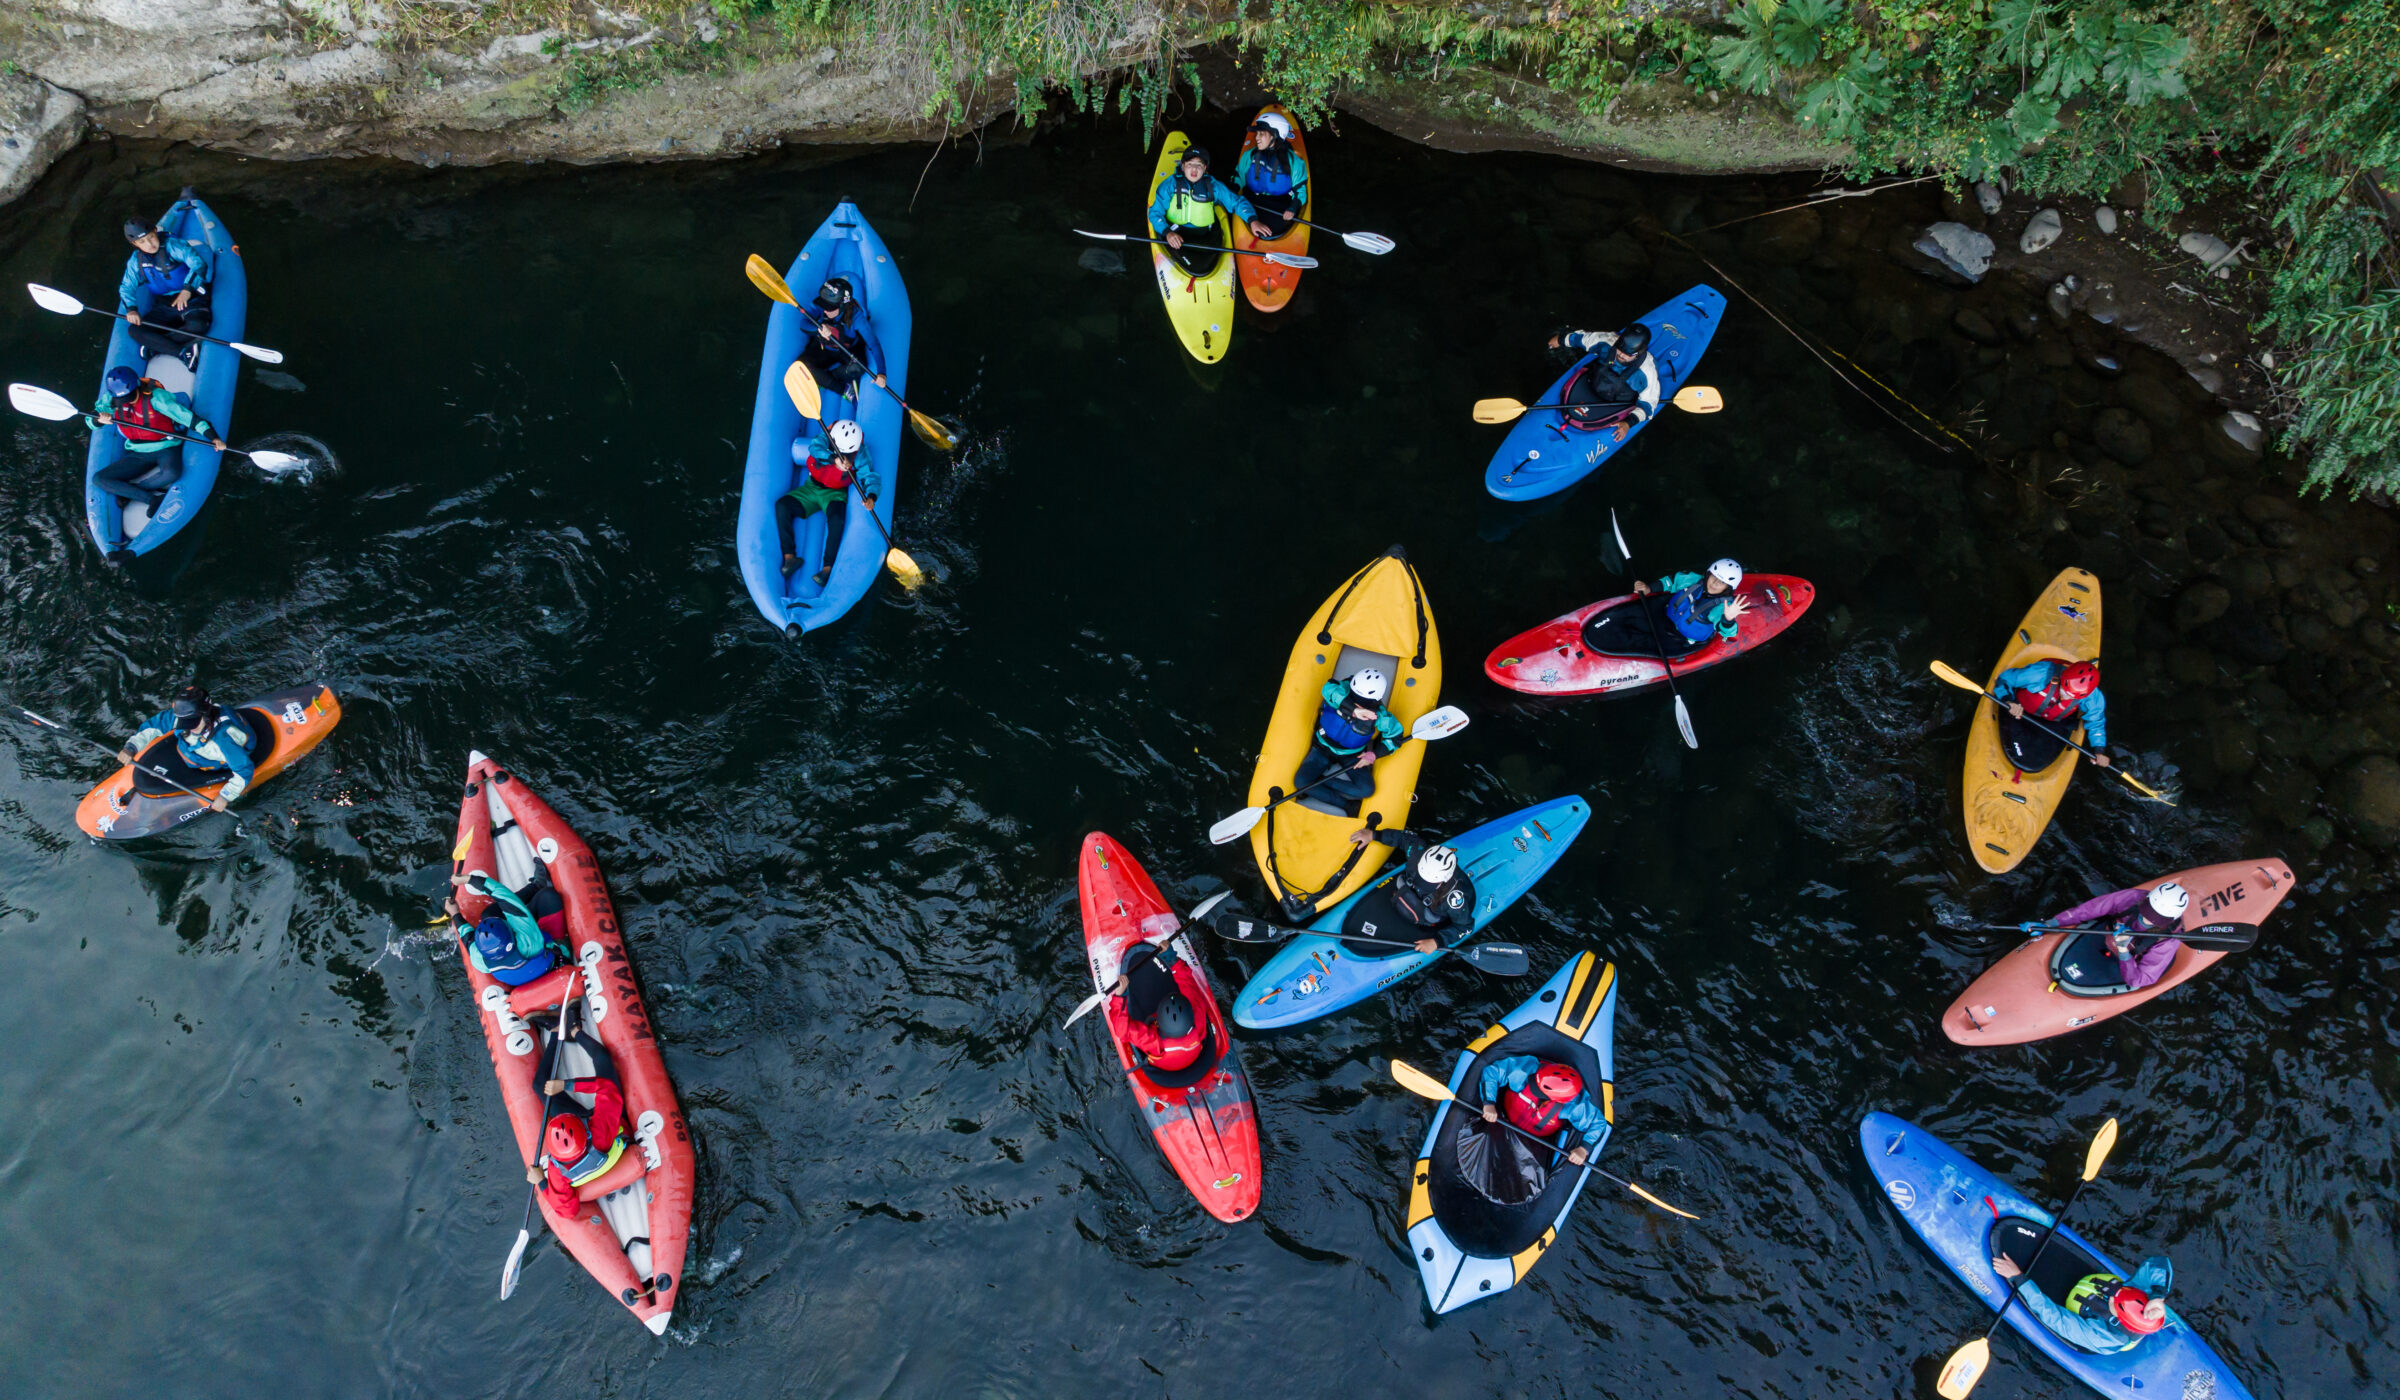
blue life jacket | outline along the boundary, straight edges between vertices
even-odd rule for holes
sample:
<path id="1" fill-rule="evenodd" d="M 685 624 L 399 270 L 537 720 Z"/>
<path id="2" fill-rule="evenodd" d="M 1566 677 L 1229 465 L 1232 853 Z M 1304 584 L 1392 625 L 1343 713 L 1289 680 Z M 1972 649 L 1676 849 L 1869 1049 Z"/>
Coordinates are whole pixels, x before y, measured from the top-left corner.
<path id="1" fill-rule="evenodd" d="M 1372 720 L 1364 727 L 1355 723 L 1346 712 L 1346 707 L 1322 703 L 1317 722 L 1316 741 L 1336 755 L 1349 756 L 1362 752 L 1377 734 Z"/>
<path id="2" fill-rule="evenodd" d="M 1288 154 L 1280 168 L 1270 159 L 1258 155 L 1253 151 L 1243 178 L 1248 193 L 1272 196 L 1279 196 L 1290 192 L 1297 184 L 1290 167 Z"/>
<path id="3" fill-rule="evenodd" d="M 1717 636 L 1717 629 L 1700 611 L 1705 605 L 1705 578 L 1702 582 L 1677 592 L 1668 599 L 1664 610 L 1668 619 L 1686 639 L 1697 642 L 1704 642 Z"/>
<path id="4" fill-rule="evenodd" d="M 163 245 L 156 255 L 135 250 L 135 260 L 143 289 L 156 297 L 171 298 L 184 290 L 190 278 L 190 269 L 184 264 L 167 255 Z"/>
<path id="5" fill-rule="evenodd" d="M 505 918 L 496 912 L 488 914 L 475 928 L 469 948 L 470 960 L 478 970 L 507 986 L 522 986 L 543 976 L 557 964 L 556 951 L 545 939 L 531 954 L 519 951 L 517 937 Z"/>

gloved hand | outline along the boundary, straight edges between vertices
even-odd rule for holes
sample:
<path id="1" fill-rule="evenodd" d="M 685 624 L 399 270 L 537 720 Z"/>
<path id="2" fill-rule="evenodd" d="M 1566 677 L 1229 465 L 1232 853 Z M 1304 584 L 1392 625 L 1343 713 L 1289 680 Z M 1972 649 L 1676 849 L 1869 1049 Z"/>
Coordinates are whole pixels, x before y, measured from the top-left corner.
<path id="1" fill-rule="evenodd" d="M 2019 923 L 2018 928 L 2030 937 L 2038 935 L 2043 927 L 2038 921 L 2028 921 Z"/>

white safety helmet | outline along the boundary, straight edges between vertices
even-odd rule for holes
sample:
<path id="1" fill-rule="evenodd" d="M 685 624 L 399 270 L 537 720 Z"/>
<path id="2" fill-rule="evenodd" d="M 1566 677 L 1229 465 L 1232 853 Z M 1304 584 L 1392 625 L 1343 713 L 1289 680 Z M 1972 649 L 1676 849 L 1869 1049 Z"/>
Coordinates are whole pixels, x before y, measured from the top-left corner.
<path id="1" fill-rule="evenodd" d="M 2189 900 L 2188 892 L 2176 882 L 2167 881 L 2150 890 L 2148 901 L 2152 910 L 2161 916 L 2180 919 L 2188 908 Z"/>
<path id="2" fill-rule="evenodd" d="M 1262 112 L 1254 122 L 1254 126 L 1264 126 L 1274 130 L 1283 140 L 1290 141 L 1295 133 L 1289 120 L 1279 113 Z"/>
<path id="3" fill-rule="evenodd" d="M 1389 676 L 1380 669 L 1369 667 L 1353 673 L 1348 679 L 1348 687 L 1352 695 L 1362 700 L 1380 703 L 1389 695 Z"/>
<path id="4" fill-rule="evenodd" d="M 1417 864 L 1417 873 L 1420 879 L 1429 885 L 1439 885 L 1450 880 L 1457 869 L 1457 854 L 1449 845 L 1436 845 L 1427 849 L 1420 857 Z"/>
<path id="5" fill-rule="evenodd" d="M 1738 588 L 1744 577 L 1744 570 L 1736 560 L 1729 558 L 1721 558 L 1710 565 L 1706 573 L 1731 588 Z"/>
<path id="6" fill-rule="evenodd" d="M 831 444 L 837 453 L 848 455 L 857 453 L 863 445 L 864 438 L 863 431 L 855 420 L 843 419 L 831 424 L 828 431 Z"/>

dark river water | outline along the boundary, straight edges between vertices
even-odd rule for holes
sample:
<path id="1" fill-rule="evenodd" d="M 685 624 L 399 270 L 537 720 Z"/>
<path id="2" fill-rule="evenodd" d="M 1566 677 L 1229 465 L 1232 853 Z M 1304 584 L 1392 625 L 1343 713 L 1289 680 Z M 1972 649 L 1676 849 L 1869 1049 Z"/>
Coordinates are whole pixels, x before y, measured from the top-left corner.
<path id="1" fill-rule="evenodd" d="M 2120 1116 L 2125 1138 L 2077 1219 L 2118 1255 L 2172 1254 L 2180 1308 L 2263 1397 L 2391 1395 L 2398 1387 L 2393 1016 L 2400 971 L 2389 855 L 2343 801 L 2397 737 L 2388 663 L 2314 646 L 2325 625 L 2372 627 L 2400 565 L 2385 514 L 2317 505 L 2270 530 L 2287 478 L 2209 464 L 2169 413 L 2140 469 L 2086 461 L 2096 422 L 2137 377 L 2190 389 L 2163 361 L 2093 377 L 2087 323 L 1982 351 L 1947 327 L 1959 298 L 1885 258 L 1885 235 L 1933 211 L 1890 195 L 1786 238 L 1747 224 L 1697 240 L 1730 274 L 1934 408 L 2051 452 L 2050 490 L 1911 438 L 1738 297 L 1699 374 L 1731 407 L 1661 423 L 1580 491 L 1525 509 L 1488 500 L 1471 400 L 1547 383 L 1537 343 L 1556 324 L 1611 325 L 1712 274 L 1663 237 L 1782 203 L 1790 187 L 1641 178 L 1544 158 L 1443 156 L 1365 129 L 1316 138 L 1326 218 L 1401 241 L 1380 261 L 1329 245 L 1281 324 L 1245 314 L 1226 364 L 1202 373 L 1174 342 L 1146 273 L 1094 270 L 1070 226 L 1134 229 L 1149 157 L 1113 120 L 1006 143 L 649 168 L 474 171 L 274 164 L 133 146 L 88 148 L 0 217 L 0 273 L 105 301 L 124 254 L 115 223 L 195 181 L 240 238 L 251 273 L 250 339 L 286 350 L 285 380 L 244 379 L 234 440 L 308 434 L 340 465 L 306 484 L 231 472 L 181 571 L 108 569 L 84 533 L 81 431 L 14 417 L 0 443 L 0 636 L 12 698 L 114 743 L 189 676 L 235 695 L 321 677 L 347 706 L 325 747 L 238 809 L 137 850 L 95 848 L 71 821 L 102 756 L 17 727 L 0 762 L 0 1213 L 13 1283 L 0 1307 L 0 1394 L 35 1396 L 1586 1396 L 1914 1396 L 1983 1318 L 1885 1203 L 1857 1157 L 1855 1122 L 1876 1108 L 1916 1118 L 2039 1197 L 2062 1197 L 2098 1120 Z M 1454 830 L 1566 792 L 1591 800 L 1591 829 L 1494 934 L 1532 949 L 1536 977 L 1497 981 L 1453 963 L 1350 1013 L 1244 1046 L 1265 1132 L 1265 1203 L 1233 1228 L 1204 1216 L 1143 1134 L 1097 1020 L 1059 1029 L 1086 987 L 1073 881 L 1080 832 L 1117 834 L 1182 903 L 1226 886 L 1263 908 L 1247 845 L 1209 846 L 1207 824 L 1239 805 L 1293 633 L 1342 577 L 1397 540 L 1422 569 L 1471 730 L 1430 753 L 1412 823 Z M 525 1192 L 462 971 L 424 928 L 471 746 L 508 762 L 582 830 L 608 873 L 700 1154 L 693 1251 L 672 1332 L 653 1340 L 547 1239 L 506 1306 L 494 1288 Z M 755 615 L 729 548 L 765 306 L 740 273 L 750 251 L 781 265 L 845 192 L 890 241 L 916 303 L 915 401 L 966 428 L 960 459 L 904 450 L 901 539 L 940 579 L 913 596 L 885 581 L 842 623 L 790 646 Z M 1619 963 L 1617 1130 L 1603 1162 L 1706 1218 L 1677 1222 L 1598 1182 L 1524 1287 L 1433 1322 L 1406 1249 L 1403 1182 L 1428 1112 L 1387 1078 L 1391 1056 L 1435 1067 L 1582 946 Z M 2257 950 L 2152 1006 L 2061 1042 L 1969 1056 L 1941 1038 L 1938 1012 L 2009 940 L 1960 925 L 2024 919 L 2188 863 L 2284 855 L 2304 880 Z M 1995 879 L 1969 859 L 1957 805 L 1968 706 L 1925 672 L 1936 655 L 1980 676 L 2040 583 L 2072 561 L 2103 575 L 2119 748 L 2184 794 L 2172 811 L 2086 773 L 2030 861 Z M 1773 647 L 1685 686 L 1702 747 L 1679 745 L 1664 702 L 1524 704 L 1481 679 L 1483 653 L 1516 630 L 1617 589 L 1597 549 L 1611 506 L 1651 573 L 1729 554 L 1817 582 L 1817 611 Z M 4 374 L 88 397 L 105 325 L 50 317 L 12 293 L 0 308 Z M 1981 1393 L 2067 1397 L 2074 1385 L 2008 1338 Z M 2203 574 L 2235 585 L 2229 619 L 2180 625 Z M 1965 293 L 1997 325 L 2040 288 Z M 1253 956 L 1210 947 L 1220 985 Z"/>

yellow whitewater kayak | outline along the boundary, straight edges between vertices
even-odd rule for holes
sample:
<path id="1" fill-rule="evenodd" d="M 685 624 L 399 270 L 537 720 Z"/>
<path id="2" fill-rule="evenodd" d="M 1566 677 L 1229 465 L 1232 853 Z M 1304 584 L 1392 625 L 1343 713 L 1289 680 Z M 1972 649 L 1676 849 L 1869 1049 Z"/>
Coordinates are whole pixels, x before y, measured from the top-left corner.
<path id="1" fill-rule="evenodd" d="M 1169 249 L 1154 243 L 1150 246 L 1159 288 L 1170 321 L 1185 348 L 1201 363 L 1212 364 L 1222 360 L 1229 345 L 1235 305 L 1238 297 L 1233 255 L 1219 253 L 1209 271 L 1196 275 L 1183 268 Z M 1149 205 L 1155 200 L 1159 187 L 1173 175 L 1191 141 L 1181 132 L 1169 132 L 1144 198 L 1145 229 Z M 1221 209 L 1216 213 L 1215 247 L 1231 248 L 1231 224 Z"/>
<path id="2" fill-rule="evenodd" d="M 1438 706 L 1442 670 L 1438 634 L 1419 578 L 1397 544 L 1350 578 L 1314 612 L 1292 650 L 1247 799 L 1250 805 L 1265 806 L 1292 789 L 1297 772 L 1312 743 L 1324 685 L 1374 664 L 1394 678 L 1386 708 L 1405 728 Z M 1295 921 L 1329 908 L 1365 885 L 1391 852 L 1380 840 L 1355 849 L 1347 838 L 1363 824 L 1391 830 L 1407 826 L 1426 743 L 1410 739 L 1374 765 L 1375 789 L 1354 815 L 1318 810 L 1299 799 L 1274 806 L 1251 833 L 1252 846 L 1270 891 Z"/>
<path id="3" fill-rule="evenodd" d="M 2100 585 L 2095 575 L 2076 567 L 2058 573 L 2022 620 L 1986 682 L 1986 699 L 1979 703 L 1968 737 L 1963 788 L 1965 825 L 1972 853 L 1984 869 L 1997 874 L 2015 869 L 2046 829 L 2075 771 L 2080 755 L 2071 747 L 2039 773 L 2021 773 L 2005 755 L 1998 733 L 1999 706 L 1987 697 L 2001 672 L 2045 659 L 2069 662 L 2099 657 L 2102 617 Z M 2079 723 L 2066 734 L 2078 744 L 2085 738 Z"/>

